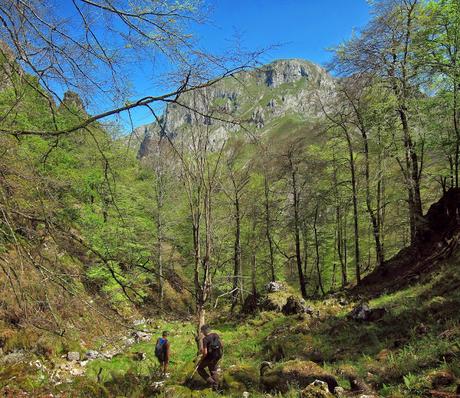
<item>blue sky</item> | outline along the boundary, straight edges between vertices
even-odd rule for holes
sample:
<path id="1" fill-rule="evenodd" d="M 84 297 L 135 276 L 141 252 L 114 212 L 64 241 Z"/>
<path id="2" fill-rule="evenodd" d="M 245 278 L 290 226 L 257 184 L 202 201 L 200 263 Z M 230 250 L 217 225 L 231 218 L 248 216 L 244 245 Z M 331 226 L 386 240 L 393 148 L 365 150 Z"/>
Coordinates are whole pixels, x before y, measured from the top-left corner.
<path id="1" fill-rule="evenodd" d="M 228 46 L 233 37 L 237 34 L 246 49 L 259 49 L 278 44 L 277 48 L 265 53 L 261 58 L 261 63 L 268 63 L 275 59 L 288 58 L 303 58 L 319 64 L 324 64 L 332 57 L 328 50 L 351 36 L 354 29 L 358 29 L 366 24 L 370 17 L 369 13 L 370 8 L 366 0 L 208 0 L 207 3 L 210 8 L 209 23 L 193 27 L 193 34 L 199 39 L 201 46 L 215 53 Z M 139 95 L 150 94 L 144 92 L 153 89 L 142 73 L 136 73 L 133 79 L 134 89 Z M 138 111 L 133 114 L 134 124 L 139 125 L 151 122 L 151 117 L 146 111 Z M 153 90 L 161 89 L 157 87 Z"/>
<path id="2" fill-rule="evenodd" d="M 329 50 L 351 36 L 354 29 L 362 28 L 370 18 L 368 0 L 203 0 L 208 12 L 208 23 L 201 25 L 191 25 L 191 32 L 198 42 L 199 47 L 217 55 L 229 47 L 236 35 L 245 50 L 253 50 L 275 46 L 275 48 L 263 54 L 259 60 L 263 65 L 276 59 L 303 58 L 324 65 L 331 57 Z M 158 57 L 156 62 L 135 60 L 126 67 L 133 100 L 146 96 L 161 94 L 172 88 L 164 84 L 163 73 L 170 68 L 162 62 L 162 58 Z M 113 106 L 105 97 L 91 97 L 88 109 L 90 113 L 99 113 Z M 154 121 L 152 116 L 146 109 L 133 111 L 131 115 L 134 127 Z M 55 5 L 63 15 L 71 17 L 75 10 L 70 0 L 56 0 Z M 126 131 L 131 130 L 128 115 L 121 115 L 121 123 Z"/>
<path id="3" fill-rule="evenodd" d="M 241 34 L 247 48 L 264 47 L 273 44 L 284 44 L 280 49 L 272 52 L 264 57 L 266 61 L 282 58 L 304 58 L 317 63 L 323 63 L 329 59 L 327 48 L 331 48 L 350 36 L 354 28 L 362 27 L 369 20 L 369 7 L 366 0 L 216 0 L 207 2 L 211 5 L 211 24 L 197 29 L 197 33 L 202 37 L 203 43 L 212 50 L 218 50 L 235 31 Z"/>

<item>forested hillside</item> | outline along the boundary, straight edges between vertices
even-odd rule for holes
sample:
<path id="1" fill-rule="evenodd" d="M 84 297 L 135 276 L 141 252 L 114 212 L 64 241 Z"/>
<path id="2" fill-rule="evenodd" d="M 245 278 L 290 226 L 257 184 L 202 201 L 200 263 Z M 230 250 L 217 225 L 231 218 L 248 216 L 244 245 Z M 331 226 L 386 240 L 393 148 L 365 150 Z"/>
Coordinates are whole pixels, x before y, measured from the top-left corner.
<path id="1" fill-rule="evenodd" d="M 371 22 L 333 50 L 330 64 L 322 66 L 300 59 L 282 59 L 261 66 L 262 51 L 217 58 L 194 49 L 186 25 L 198 15 L 199 6 L 193 2 L 73 2 L 84 34 L 73 35 L 72 24 L 39 1 L 8 2 L 0 6 L 0 142 L 0 390 L 5 396 L 70 397 L 227 396 L 354 397 L 456 397 L 459 393 L 460 361 L 458 245 L 459 232 L 460 88 L 460 6 L 457 1 L 390 0 L 374 2 Z M 127 51 L 126 58 L 154 48 L 179 67 L 171 80 L 178 88 L 131 101 L 121 76 L 112 87 L 107 82 L 120 74 L 115 44 Z M 201 328 L 208 323 L 220 334 L 225 347 L 217 393 L 198 377 L 192 360 L 203 346 Z M 164 330 L 171 332 L 171 379 L 164 379 L 156 369 L 154 335 Z M 114 96 L 112 109 L 94 113 L 93 89 Z M 147 109 L 152 123 L 134 127 L 131 111 Z M 123 113 L 129 115 L 129 126 L 115 118 Z M 105 28 L 117 37 L 99 40 Z M 94 9 L 104 17 L 94 22 Z"/>

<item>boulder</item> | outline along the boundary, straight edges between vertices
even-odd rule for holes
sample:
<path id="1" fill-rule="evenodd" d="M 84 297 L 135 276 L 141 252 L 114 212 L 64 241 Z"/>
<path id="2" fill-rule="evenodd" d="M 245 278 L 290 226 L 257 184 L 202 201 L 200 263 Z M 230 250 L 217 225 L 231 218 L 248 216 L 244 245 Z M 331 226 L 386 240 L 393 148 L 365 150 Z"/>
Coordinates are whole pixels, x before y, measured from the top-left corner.
<path id="1" fill-rule="evenodd" d="M 79 361 L 80 359 L 80 353 L 78 352 L 68 352 L 66 357 L 68 361 Z"/>
<path id="2" fill-rule="evenodd" d="M 166 386 L 163 391 L 161 396 L 168 398 L 202 398 L 204 391 L 211 391 L 210 389 L 206 390 L 199 391 L 195 391 L 190 389 L 185 386 L 177 385 L 173 385 L 169 386 Z M 158 392 L 153 392 L 151 395 L 158 394 Z"/>
<path id="3" fill-rule="evenodd" d="M 310 334 L 294 333 L 290 333 L 284 330 L 281 330 L 269 336 L 266 339 L 263 346 L 263 352 L 265 357 L 273 361 L 300 359 L 317 363 L 324 363 L 324 356 L 314 345 L 312 338 Z"/>
<path id="4" fill-rule="evenodd" d="M 270 293 L 282 291 L 283 290 L 283 286 L 280 282 L 270 281 L 265 287 L 266 292 Z"/>
<path id="5" fill-rule="evenodd" d="M 259 375 L 258 371 L 254 368 L 247 365 L 241 365 L 237 366 L 232 366 L 228 368 L 225 372 L 223 376 L 222 385 L 225 390 L 229 390 L 232 392 L 243 392 L 249 390 L 254 390 L 258 388 L 259 382 Z"/>
<path id="6" fill-rule="evenodd" d="M 265 296 L 260 299 L 259 304 L 259 309 L 262 311 L 270 311 L 281 312 L 282 306 L 282 305 L 278 303 L 278 301 L 273 299 L 273 297 Z"/>
<path id="7" fill-rule="evenodd" d="M 309 385 L 303 390 L 302 390 L 300 394 L 300 398 L 334 398 L 334 395 L 330 393 L 328 386 L 328 384 L 324 382 L 319 380 L 315 380 L 314 382 Z"/>
<path id="8" fill-rule="evenodd" d="M 294 296 L 289 296 L 287 300 L 285 305 L 282 307 L 282 311 L 284 315 L 304 314 L 308 314 L 313 315 L 314 311 L 311 307 L 307 306 L 305 301 Z"/>
<path id="9" fill-rule="evenodd" d="M 260 299 L 261 301 L 261 296 L 257 293 L 255 294 L 249 294 L 245 299 L 242 306 L 241 312 L 244 314 L 252 314 L 256 313 L 259 309 Z"/>
<path id="10" fill-rule="evenodd" d="M 348 315 L 348 317 L 356 321 L 372 322 L 381 319 L 388 311 L 384 308 L 379 308 L 371 309 L 368 304 L 369 303 L 362 302 L 354 308 Z"/>
<path id="11" fill-rule="evenodd" d="M 453 374 L 447 371 L 445 371 L 439 370 L 441 371 L 436 371 L 432 373 L 429 375 L 429 379 L 433 388 L 437 388 L 444 387 L 451 385 L 455 382 L 455 378 Z"/>
<path id="12" fill-rule="evenodd" d="M 147 357 L 145 352 L 135 352 L 132 354 L 133 360 L 138 361 L 142 361 L 146 359 Z"/>
<path id="13" fill-rule="evenodd" d="M 26 360 L 26 353 L 23 351 L 16 351 L 11 353 L 10 353 L 3 356 L 0 361 L 0 364 L 4 365 L 8 365 L 20 363 Z"/>
<path id="14" fill-rule="evenodd" d="M 136 343 L 143 342 L 147 342 L 151 340 L 151 334 L 144 332 L 140 331 L 136 331 L 132 333 L 132 337 L 135 339 Z"/>
<path id="15" fill-rule="evenodd" d="M 266 368 L 261 376 L 260 380 L 263 387 L 266 391 L 275 391 L 285 393 L 289 390 L 290 386 L 295 385 L 302 389 L 305 388 L 317 380 L 327 383 L 329 391 L 333 392 L 335 388 L 338 384 L 334 376 L 315 363 L 310 361 L 304 361 L 294 360 L 279 364 L 272 369 Z"/>

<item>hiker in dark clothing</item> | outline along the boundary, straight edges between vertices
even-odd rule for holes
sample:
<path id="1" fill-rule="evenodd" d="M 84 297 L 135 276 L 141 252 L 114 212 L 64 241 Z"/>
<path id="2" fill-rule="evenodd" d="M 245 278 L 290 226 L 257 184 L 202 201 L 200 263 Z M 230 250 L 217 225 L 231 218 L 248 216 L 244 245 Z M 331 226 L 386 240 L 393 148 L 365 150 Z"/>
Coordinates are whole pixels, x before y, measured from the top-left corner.
<path id="1" fill-rule="evenodd" d="M 215 333 L 211 333 L 211 328 L 207 325 L 205 325 L 200 329 L 204 336 L 202 344 L 202 351 L 201 349 L 202 358 L 198 366 L 197 370 L 201 377 L 205 380 L 216 390 L 218 386 L 218 379 L 217 370 L 219 361 L 222 357 L 223 351 L 223 346 L 219 336 Z M 206 371 L 206 367 L 209 370 L 210 374 Z"/>
<path id="2" fill-rule="evenodd" d="M 168 375 L 167 371 L 168 369 L 170 353 L 170 344 L 168 340 L 168 333 L 169 332 L 165 331 L 162 333 L 162 337 L 158 338 L 156 343 L 155 350 L 155 355 L 159 361 L 160 365 L 160 370 L 163 377 L 167 377 Z"/>

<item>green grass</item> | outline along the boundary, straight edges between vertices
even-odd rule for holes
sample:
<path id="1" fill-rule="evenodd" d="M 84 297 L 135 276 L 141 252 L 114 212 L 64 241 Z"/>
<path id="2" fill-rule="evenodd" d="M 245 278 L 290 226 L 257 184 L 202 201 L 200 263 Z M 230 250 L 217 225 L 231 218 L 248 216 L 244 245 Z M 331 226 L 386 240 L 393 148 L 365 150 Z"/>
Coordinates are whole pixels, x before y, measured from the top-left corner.
<path id="1" fill-rule="evenodd" d="M 381 397 L 422 397 L 431 387 L 432 372 L 446 371 L 460 378 L 460 294 L 456 288 L 460 280 L 453 267 L 448 267 L 414 285 L 397 292 L 380 296 L 370 301 L 371 307 L 385 307 L 389 312 L 378 322 L 361 323 L 350 320 L 346 316 L 356 303 L 342 307 L 333 299 L 308 303 L 320 311 L 320 317 L 301 319 L 296 316 L 286 317 L 278 313 L 263 312 L 254 317 L 227 319 L 223 312 L 209 321 L 220 335 L 225 346 L 221 367 L 226 397 L 241 397 L 243 390 L 251 391 L 251 397 L 264 397 L 258 385 L 258 374 L 260 363 L 265 360 L 285 361 L 295 359 L 316 361 L 330 373 L 335 374 L 340 385 L 346 389 L 350 388 L 350 374 L 373 387 Z M 84 377 L 78 378 L 71 383 L 58 386 L 54 391 L 83 391 L 79 394 L 70 396 L 123 396 L 136 398 L 152 394 L 151 383 L 158 380 L 158 366 L 154 353 L 154 343 L 162 330 L 170 330 L 171 354 L 171 378 L 167 380 L 164 397 L 175 396 L 212 398 L 217 396 L 207 388 L 192 391 L 183 384 L 193 370 L 196 348 L 193 334 L 195 326 L 190 322 L 158 320 L 153 326 L 144 326 L 151 329 L 152 341 L 132 345 L 126 352 L 109 360 L 97 360 L 89 363 Z M 33 391 L 41 391 L 48 382 L 47 376 L 28 367 L 21 370 L 4 369 L 0 377 L 4 380 L 14 373 L 18 373 L 18 385 Z M 136 361 L 135 352 L 146 352 L 146 361 Z M 283 300 L 293 292 L 289 291 L 271 298 Z M 443 387 L 444 391 L 454 391 L 455 385 Z M 294 397 L 299 392 L 292 391 L 283 396 Z"/>

